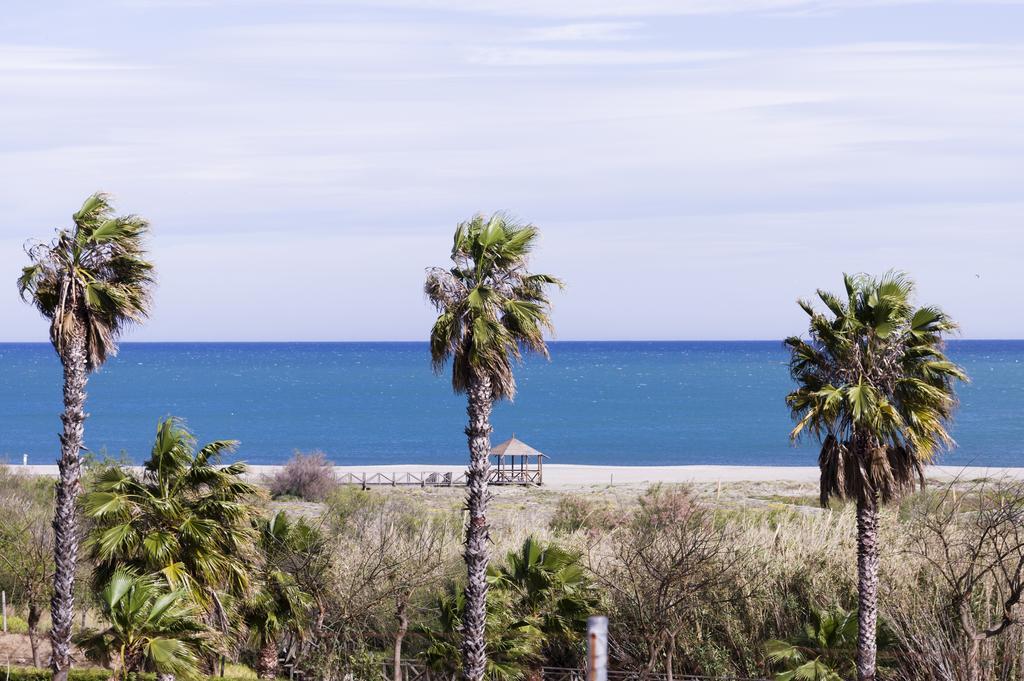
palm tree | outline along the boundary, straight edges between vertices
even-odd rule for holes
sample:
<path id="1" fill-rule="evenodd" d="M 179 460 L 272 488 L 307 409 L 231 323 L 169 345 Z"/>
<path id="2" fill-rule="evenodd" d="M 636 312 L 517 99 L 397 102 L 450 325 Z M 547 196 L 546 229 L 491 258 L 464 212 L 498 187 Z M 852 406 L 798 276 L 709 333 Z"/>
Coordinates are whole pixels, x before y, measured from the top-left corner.
<path id="1" fill-rule="evenodd" d="M 241 607 L 242 618 L 248 631 L 250 643 L 257 651 L 256 670 L 259 679 L 275 679 L 278 665 L 278 640 L 282 634 L 289 631 L 300 633 L 306 624 L 313 601 L 312 596 L 304 591 L 291 571 L 307 560 L 306 554 L 316 555 L 322 552 L 322 540 L 313 528 L 300 519 L 297 523 L 291 523 L 283 510 L 268 518 L 261 518 L 258 523 L 259 533 L 260 565 L 257 572 L 257 590 Z"/>
<path id="2" fill-rule="evenodd" d="M 50 339 L 63 365 L 63 427 L 54 513 L 54 544 L 55 566 L 51 638 L 54 681 L 66 681 L 71 662 L 70 649 L 79 538 L 77 534 L 76 503 L 80 482 L 85 413 L 86 386 L 89 373 L 98 369 L 117 350 L 117 338 L 128 324 L 141 322 L 148 313 L 154 271 L 142 246 L 149 224 L 137 215 L 115 216 L 106 194 L 98 193 L 91 196 L 73 216 L 74 227 L 59 230 L 52 242 L 36 244 L 26 250 L 31 261 L 18 280 L 19 293 L 50 320 Z"/>
<path id="3" fill-rule="evenodd" d="M 206 647 L 205 627 L 196 614 L 195 608 L 184 591 L 167 591 L 156 576 L 140 576 L 129 569 L 116 570 L 100 594 L 100 603 L 103 614 L 109 625 L 103 630 L 85 630 L 76 637 L 76 642 L 89 658 L 113 670 L 112 679 L 126 679 L 130 673 L 151 670 L 161 678 L 171 676 L 194 677 L 200 655 Z"/>
<path id="4" fill-rule="evenodd" d="M 853 669 L 853 654 L 856 645 L 858 625 L 857 613 L 837 608 L 830 611 L 812 610 L 813 621 L 805 625 L 804 629 L 793 641 L 771 640 L 764 645 L 770 662 L 784 665 L 787 669 L 775 675 L 775 681 L 792 681 L 796 679 L 808 681 L 842 681 L 844 673 L 849 676 Z"/>
<path id="5" fill-rule="evenodd" d="M 490 654 L 486 657 L 484 674 L 490 681 L 523 681 L 530 677 L 530 671 L 542 661 L 543 633 L 531 622 L 518 616 L 512 592 L 499 589 L 489 592 L 486 607 L 486 644 Z M 459 669 L 460 657 L 464 664 L 464 655 L 460 649 L 459 633 L 464 627 L 464 614 L 469 611 L 466 606 L 466 590 L 451 583 L 445 592 L 439 595 L 436 602 L 437 620 L 417 630 L 426 637 L 426 646 L 420 654 L 426 665 L 446 678 L 454 678 Z"/>
<path id="6" fill-rule="evenodd" d="M 533 225 L 521 225 L 500 212 L 487 218 L 480 214 L 457 226 L 451 256 L 454 266 L 449 269 L 430 268 L 424 291 L 439 312 L 429 338 L 434 370 L 440 372 L 448 360 L 452 359 L 452 386 L 456 393 L 467 395 L 469 466 L 467 474 L 467 503 L 468 517 L 464 554 L 468 575 L 463 622 L 463 680 L 481 681 L 486 669 L 485 631 L 489 532 L 486 516 L 492 405 L 497 400 L 514 397 L 516 388 L 512 363 L 521 359 L 522 349 L 548 356 L 543 331 L 551 328 L 548 285 L 561 285 L 558 279 L 546 274 L 533 274 L 528 271 L 528 257 L 539 233 Z"/>
<path id="7" fill-rule="evenodd" d="M 821 502 L 824 506 L 832 496 L 857 502 L 859 618 L 857 673 L 861 681 L 875 678 L 879 550 L 879 507 L 924 483 L 924 467 L 941 447 L 954 444 L 947 430 L 955 405 L 954 382 L 967 379 L 962 369 L 944 356 L 943 336 L 955 330 L 957 325 L 939 308 L 912 306 L 913 283 L 902 273 L 889 273 L 880 278 L 844 275 L 846 298 L 818 290 L 818 296 L 831 314 L 818 313 L 809 301 L 799 302 L 810 318 L 808 341 L 793 336 L 784 341 L 791 353 L 790 372 L 798 387 L 786 397 L 796 424 L 791 433 L 793 440 L 808 432 L 820 440 Z"/>
<path id="8" fill-rule="evenodd" d="M 504 565 L 491 571 L 491 587 L 508 592 L 512 595 L 515 609 L 524 620 L 532 622 L 543 634 L 545 663 L 556 667 L 574 667 L 580 664 L 588 617 L 596 611 L 600 602 L 598 593 L 583 566 L 580 552 L 567 550 L 555 543 L 542 543 L 531 535 L 524 542 L 519 551 L 508 552 Z"/>
<path id="9" fill-rule="evenodd" d="M 142 477 L 118 465 L 101 472 L 83 499 L 83 510 L 93 523 L 88 544 L 96 588 L 105 583 L 122 567 L 129 566 L 141 574 L 159 574 L 170 589 L 181 589 L 222 628 L 226 630 L 225 596 L 241 597 L 248 593 L 251 581 L 249 565 L 254 554 L 254 511 L 249 501 L 258 491 L 241 478 L 247 468 L 241 463 L 219 466 L 220 456 L 234 449 L 235 441 L 215 441 L 196 450 L 196 440 L 180 421 L 170 417 L 160 423 L 150 458 L 145 462 Z"/>

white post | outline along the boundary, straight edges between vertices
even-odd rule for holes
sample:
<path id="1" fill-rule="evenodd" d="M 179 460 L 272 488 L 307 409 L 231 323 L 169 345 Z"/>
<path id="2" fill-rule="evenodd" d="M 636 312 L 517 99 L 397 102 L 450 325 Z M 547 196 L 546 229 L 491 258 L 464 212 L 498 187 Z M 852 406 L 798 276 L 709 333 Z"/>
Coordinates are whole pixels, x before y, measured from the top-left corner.
<path id="1" fill-rule="evenodd" d="M 0 591 L 0 609 L 2 609 L 2 629 L 5 634 L 8 630 L 7 614 L 6 605 L 6 591 Z"/>
<path id="2" fill-rule="evenodd" d="M 23 455 L 23 465 L 26 466 L 28 465 L 28 455 L 29 454 L 25 453 Z"/>
<path id="3" fill-rule="evenodd" d="M 604 616 L 590 616 L 587 621 L 588 636 L 587 641 L 588 660 L 587 681 L 607 681 L 608 654 L 607 649 L 607 638 L 608 618 Z"/>

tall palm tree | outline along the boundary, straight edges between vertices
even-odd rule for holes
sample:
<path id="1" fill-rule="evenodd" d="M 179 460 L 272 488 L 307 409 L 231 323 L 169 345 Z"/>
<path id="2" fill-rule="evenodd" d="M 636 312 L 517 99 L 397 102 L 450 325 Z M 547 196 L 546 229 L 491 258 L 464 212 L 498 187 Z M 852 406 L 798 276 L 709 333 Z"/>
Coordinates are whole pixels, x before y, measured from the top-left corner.
<path id="1" fill-rule="evenodd" d="M 219 466 L 220 457 L 236 445 L 231 441 L 215 441 L 196 450 L 196 440 L 180 421 L 170 417 L 159 424 L 153 449 L 140 477 L 127 468 L 116 466 L 101 472 L 83 499 L 83 508 L 92 525 L 88 545 L 97 590 L 120 568 L 128 566 L 143 574 L 159 574 L 170 589 L 183 590 L 223 630 L 226 624 L 224 596 L 241 597 L 249 592 L 251 580 L 249 565 L 253 556 L 256 533 L 253 526 L 255 512 L 249 501 L 258 491 L 242 479 L 246 466 L 241 463 Z"/>
<path id="2" fill-rule="evenodd" d="M 98 369 L 117 348 L 117 338 L 128 324 L 141 322 L 148 314 L 154 267 L 146 259 L 143 243 L 149 224 L 137 215 L 115 216 L 107 195 L 98 193 L 91 196 L 73 216 L 73 228 L 59 230 L 52 242 L 36 244 L 26 250 L 32 263 L 24 268 L 17 283 L 20 294 L 50 320 L 50 339 L 63 365 L 63 427 L 54 517 L 54 544 L 55 566 L 51 638 L 54 681 L 65 681 L 71 662 L 70 649 L 74 599 L 74 584 L 79 542 L 76 519 L 76 503 L 79 490 L 84 431 L 86 388 L 89 373 Z"/>
<path id="3" fill-rule="evenodd" d="M 944 356 L 943 337 L 958 327 L 939 307 L 913 307 L 914 283 L 901 273 L 889 273 L 880 278 L 844 275 L 845 298 L 820 290 L 817 294 L 829 313 L 818 313 L 810 302 L 799 301 L 810 318 L 808 341 L 792 336 L 784 342 L 791 352 L 790 373 L 798 387 L 786 396 L 795 424 L 790 436 L 795 439 L 808 433 L 820 440 L 821 502 L 824 506 L 832 496 L 857 502 L 859 615 L 857 674 L 861 681 L 875 678 L 879 550 L 879 507 L 924 483 L 924 467 L 940 448 L 954 444 L 947 430 L 956 402 L 953 384 L 967 379 L 963 370 Z"/>
<path id="4" fill-rule="evenodd" d="M 553 276 L 528 272 L 528 257 L 539 233 L 534 226 L 520 224 L 500 212 L 488 217 L 479 214 L 456 227 L 451 255 L 454 267 L 429 269 L 424 291 L 439 313 L 429 336 L 434 370 L 440 372 L 450 358 L 452 362 L 452 385 L 457 394 L 467 394 L 469 464 L 467 502 L 468 518 L 464 553 L 468 576 L 463 619 L 463 680 L 481 681 L 486 669 L 485 629 L 489 535 L 486 514 L 492 406 L 496 400 L 514 397 L 516 389 L 512 363 L 521 359 L 522 350 L 548 355 L 543 332 L 551 329 L 548 286 L 562 284 Z"/>
<path id="5" fill-rule="evenodd" d="M 177 676 L 189 678 L 196 675 L 198 659 L 207 646 L 206 629 L 197 615 L 195 606 L 184 591 L 168 591 L 155 576 L 140 576 L 128 569 L 119 568 L 101 591 L 99 599 L 104 618 L 110 624 L 103 630 L 85 630 L 76 637 L 76 641 L 89 658 L 111 668 L 114 681 L 128 678 L 130 673 L 150 670 L 155 671 L 160 679 Z"/>

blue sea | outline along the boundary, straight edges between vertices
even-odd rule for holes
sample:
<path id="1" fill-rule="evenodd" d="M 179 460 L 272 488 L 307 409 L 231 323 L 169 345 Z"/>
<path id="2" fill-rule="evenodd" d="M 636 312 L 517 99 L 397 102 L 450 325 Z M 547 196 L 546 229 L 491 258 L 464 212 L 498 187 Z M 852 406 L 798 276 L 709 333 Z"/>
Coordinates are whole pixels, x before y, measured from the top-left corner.
<path id="1" fill-rule="evenodd" d="M 92 451 L 141 461 L 147 456 L 158 419 L 170 414 L 182 417 L 201 440 L 240 439 L 239 458 L 254 464 L 282 463 L 296 450 L 322 450 L 335 464 L 456 464 L 465 460 L 465 398 L 452 394 L 448 377 L 432 374 L 426 343 L 125 343 L 119 355 L 90 379 L 85 443 Z M 518 371 L 519 393 L 514 403 L 498 404 L 493 417 L 495 443 L 514 434 L 551 456 L 550 462 L 633 465 L 710 464 L 763 465 L 815 465 L 817 452 L 812 442 L 793 447 L 787 438 L 791 423 L 783 398 L 791 386 L 781 342 L 756 342 L 556 342 L 551 345 L 551 362 L 532 358 Z M 1024 341 L 961 341 L 950 342 L 949 354 L 966 368 L 973 380 L 962 388 L 954 431 L 959 447 L 941 456 L 941 463 L 958 465 L 1024 466 Z M 11 462 L 50 463 L 57 457 L 62 370 L 52 348 L 47 344 L 0 344 L 0 458 Z"/>

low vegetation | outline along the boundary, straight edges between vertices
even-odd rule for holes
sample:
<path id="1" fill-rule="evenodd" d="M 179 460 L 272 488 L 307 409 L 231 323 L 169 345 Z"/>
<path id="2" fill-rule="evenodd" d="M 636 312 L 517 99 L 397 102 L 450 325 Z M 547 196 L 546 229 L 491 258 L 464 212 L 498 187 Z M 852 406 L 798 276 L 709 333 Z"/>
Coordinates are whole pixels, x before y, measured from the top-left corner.
<path id="1" fill-rule="evenodd" d="M 160 525 L 143 510 L 161 499 L 154 466 L 129 485 L 109 464 L 86 476 L 84 531 L 90 551 L 79 567 L 83 583 L 106 582 L 90 599 L 86 626 L 76 625 L 77 657 L 105 670 L 75 669 L 72 681 L 169 673 L 182 678 L 216 675 L 224 662 L 231 675 L 271 677 L 289 671 L 277 664 L 281 651 L 311 679 L 339 681 L 351 673 L 357 679 L 403 681 L 404 660 L 448 679 L 457 676 L 465 578 L 460 555 L 462 516 L 457 490 L 338 489 L 300 518 L 288 514 L 262 490 L 233 479 L 242 471 L 207 460 L 181 431 L 171 438 L 183 476 L 210 480 L 184 495 L 175 513 L 192 513 L 190 524 L 210 529 L 205 502 L 246 522 L 230 532 L 246 558 L 243 575 L 213 570 L 200 582 L 188 565 L 207 551 L 216 563 L 216 542 L 179 539 L 174 552 L 137 553 L 126 548 L 100 556 L 95 543 L 140 531 L 139 548 Z M 563 493 L 500 489 L 494 502 L 493 562 L 488 572 L 487 639 L 489 678 L 511 681 L 534 678 L 542 667 L 577 667 L 583 664 L 585 617 L 598 611 L 611 617 L 611 666 L 649 676 L 696 674 L 789 679 L 814 671 L 818 678 L 850 678 L 856 647 L 856 510 L 852 504 L 825 509 L 767 501 L 762 489 L 719 495 L 683 486 Z M 879 678 L 932 681 L 1012 679 L 1024 663 L 1024 631 L 1017 620 L 1024 573 L 1024 487 L 1015 482 L 986 480 L 930 488 L 880 513 L 881 563 Z M 36 536 L 24 531 L 30 512 L 0 517 L 0 536 L 7 556 L 17 556 L 41 576 L 53 569 L 49 552 L 31 550 Z M 0 469 L 0 494 L 45 511 L 52 493 L 49 482 Z M 24 564 L 0 563 L 0 581 L 10 593 L 11 615 L 25 620 L 32 595 L 18 582 Z M 127 521 L 96 511 L 129 502 L 125 488 L 147 493 L 147 505 L 133 499 Z M 11 678 L 36 681 L 49 673 L 12 668 Z M 524 499 L 543 503 L 524 515 Z M 125 592 L 114 580 L 133 584 Z"/>
<path id="2" fill-rule="evenodd" d="M 333 470 L 333 463 L 328 460 L 323 452 L 315 451 L 308 454 L 296 451 L 288 462 L 275 473 L 268 483 L 269 490 L 274 499 L 292 498 L 317 502 L 324 501 L 338 486 Z"/>

